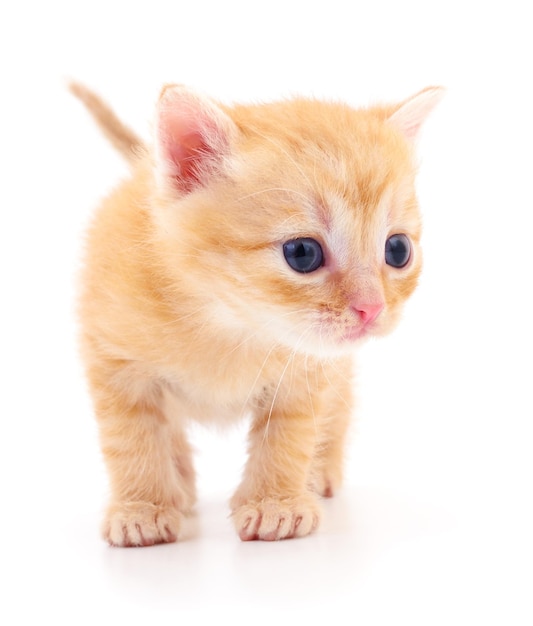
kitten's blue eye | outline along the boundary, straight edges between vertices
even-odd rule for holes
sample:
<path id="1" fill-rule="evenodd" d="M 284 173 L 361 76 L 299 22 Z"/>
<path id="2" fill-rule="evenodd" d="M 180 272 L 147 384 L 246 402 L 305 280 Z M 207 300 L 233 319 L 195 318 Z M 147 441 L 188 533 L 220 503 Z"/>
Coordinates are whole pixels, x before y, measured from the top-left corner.
<path id="1" fill-rule="evenodd" d="M 409 238 L 403 234 L 395 234 L 387 239 L 385 247 L 385 259 L 387 264 L 396 268 L 402 268 L 406 266 L 410 259 L 411 255 L 411 246 Z"/>
<path id="2" fill-rule="evenodd" d="M 294 270 L 300 273 L 308 273 L 313 272 L 320 268 L 324 262 L 324 257 L 321 245 L 315 240 L 311 238 L 298 238 L 284 243 L 283 248 L 284 256 L 289 266 Z"/>

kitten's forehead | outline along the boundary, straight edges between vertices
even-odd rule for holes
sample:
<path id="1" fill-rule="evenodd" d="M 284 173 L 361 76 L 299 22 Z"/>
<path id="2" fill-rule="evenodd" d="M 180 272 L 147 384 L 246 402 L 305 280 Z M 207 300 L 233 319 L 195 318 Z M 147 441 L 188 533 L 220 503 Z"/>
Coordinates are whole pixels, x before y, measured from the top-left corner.
<path id="1" fill-rule="evenodd" d="M 393 127 L 367 113 L 353 112 L 354 120 L 348 112 L 344 125 L 317 126 L 317 133 L 298 146 L 299 152 L 298 156 L 287 147 L 284 157 L 289 157 L 285 170 L 287 186 L 295 187 L 294 181 L 299 178 L 300 190 L 315 196 L 311 201 L 313 216 L 333 237 L 359 243 L 360 250 L 367 244 L 372 251 L 385 235 L 389 228 L 416 235 L 420 227 L 414 189 L 415 170 L 411 148 Z"/>
<path id="2" fill-rule="evenodd" d="M 347 194 L 346 188 L 343 193 L 329 189 L 323 190 L 321 202 L 314 209 L 314 218 L 322 223 L 329 248 L 339 269 L 353 267 L 354 263 L 362 267 L 371 268 L 382 263 L 383 251 L 387 237 L 395 233 L 406 233 L 418 239 L 420 228 L 420 220 L 413 189 L 412 180 L 408 178 L 392 182 L 385 186 L 377 197 L 363 197 L 356 191 Z"/>
<path id="3" fill-rule="evenodd" d="M 356 264 L 362 266 L 373 266 L 379 259 L 379 251 L 382 246 L 388 226 L 388 198 L 390 194 L 386 194 L 373 211 L 365 211 L 349 202 L 346 198 L 338 194 L 329 192 L 327 196 L 327 204 L 318 212 L 327 216 L 324 221 L 326 240 L 335 264 L 340 269 L 345 269 Z"/>
<path id="4" fill-rule="evenodd" d="M 414 189 L 414 171 L 411 148 L 396 128 L 372 113 L 324 104 L 295 102 L 281 108 L 277 105 L 242 110 L 244 115 L 252 114 L 242 124 L 242 153 L 237 153 L 232 162 L 232 178 L 239 183 L 227 187 L 238 225 L 242 225 L 243 209 L 247 212 L 246 230 L 234 228 L 236 239 L 245 238 L 245 248 L 266 246 L 300 237 L 316 237 L 326 245 L 338 268 L 353 268 L 355 262 L 377 269 L 383 262 L 384 247 L 387 237 L 396 233 L 418 236 L 419 224 Z M 215 230 L 228 222 L 220 223 L 215 211 Z M 232 199 L 236 189 L 239 195 Z"/>

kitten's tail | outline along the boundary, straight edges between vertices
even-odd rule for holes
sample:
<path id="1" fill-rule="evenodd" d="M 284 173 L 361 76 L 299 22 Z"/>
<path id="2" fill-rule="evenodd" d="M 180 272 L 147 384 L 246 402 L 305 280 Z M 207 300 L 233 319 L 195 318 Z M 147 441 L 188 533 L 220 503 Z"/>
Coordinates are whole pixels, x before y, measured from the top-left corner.
<path id="1" fill-rule="evenodd" d="M 81 84 L 74 81 L 69 81 L 68 86 L 72 94 L 76 96 L 86 107 L 89 111 L 106 137 L 112 144 L 129 162 L 133 162 L 138 154 L 143 151 L 144 145 L 141 139 L 131 130 L 127 126 L 123 124 L 113 111 L 97 95 Z"/>

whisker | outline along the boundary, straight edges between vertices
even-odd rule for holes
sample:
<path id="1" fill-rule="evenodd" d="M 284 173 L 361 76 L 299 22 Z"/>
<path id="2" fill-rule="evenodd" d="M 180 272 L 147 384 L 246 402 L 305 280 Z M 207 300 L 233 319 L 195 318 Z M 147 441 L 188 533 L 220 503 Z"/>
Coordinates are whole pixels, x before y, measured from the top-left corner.
<path id="1" fill-rule="evenodd" d="M 335 371 L 337 375 L 343 379 L 346 382 L 351 384 L 351 378 L 345 376 L 343 372 L 336 367 L 334 358 L 328 358 L 327 361 L 328 365 Z"/>
<path id="2" fill-rule="evenodd" d="M 265 444 L 268 437 L 268 431 L 274 408 L 281 386 L 287 370 L 290 364 L 293 363 L 295 357 L 298 352 L 298 349 L 305 335 L 312 329 L 312 325 L 309 325 L 302 333 L 294 348 L 292 350 L 287 360 L 287 362 L 281 374 L 273 396 L 263 436 L 262 446 Z"/>
<path id="3" fill-rule="evenodd" d="M 237 198 L 238 203 L 239 202 L 261 194 L 273 192 L 284 192 L 288 194 L 292 194 L 297 195 L 307 200 L 307 196 L 303 193 L 296 190 L 290 188 L 278 187 L 271 187 L 273 188 L 268 188 L 261 190 L 253 192 L 244 196 Z"/>
<path id="4" fill-rule="evenodd" d="M 282 318 L 297 314 L 305 313 L 308 309 L 300 309 L 298 310 L 292 311 L 285 313 L 281 315 L 274 315 L 267 321 L 263 324 L 255 331 L 229 351 L 223 358 L 227 358 L 246 343 L 256 337 L 260 333 L 270 326 L 273 322 L 277 321 Z"/>
<path id="5" fill-rule="evenodd" d="M 256 376 L 250 388 L 242 407 L 240 416 L 243 417 L 245 413 L 248 404 L 260 377 L 273 351 L 277 348 L 283 347 L 281 343 L 276 342 L 271 347 L 262 363 Z M 225 358 L 226 358 L 245 343 L 254 337 L 263 329 L 271 323 L 279 318 L 294 314 L 298 314 L 305 311 L 305 309 L 300 309 L 302 310 L 292 311 L 279 316 L 275 316 L 272 318 L 259 329 L 239 344 L 228 353 Z"/>
<path id="6" fill-rule="evenodd" d="M 203 305 L 189 313 L 160 324 L 162 328 L 163 327 L 168 326 L 172 326 L 180 323 L 183 321 L 199 314 L 201 311 L 209 309 L 209 305 Z"/>
<path id="7" fill-rule="evenodd" d="M 251 386 L 243 405 L 240 416 L 242 420 L 246 411 L 247 406 L 250 399 L 257 383 L 263 371 L 270 356 L 275 349 L 279 347 L 279 344 L 274 343 L 271 348 L 268 352 Z"/>

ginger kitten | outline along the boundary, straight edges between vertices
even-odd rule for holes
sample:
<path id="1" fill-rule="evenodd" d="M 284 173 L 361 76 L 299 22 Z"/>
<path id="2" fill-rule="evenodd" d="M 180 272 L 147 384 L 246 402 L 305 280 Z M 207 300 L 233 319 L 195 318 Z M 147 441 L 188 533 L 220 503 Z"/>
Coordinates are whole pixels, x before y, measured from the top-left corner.
<path id="1" fill-rule="evenodd" d="M 414 143 L 422 123 L 441 97 L 443 89 L 431 87 L 397 105 L 355 110 L 343 104 L 301 99 L 251 106 L 225 106 L 179 85 L 164 87 L 157 105 L 153 145 L 145 146 L 94 94 L 76 83 L 70 88 L 87 105 L 110 140 L 131 163 L 131 177 L 117 187 L 101 205 L 88 232 L 80 305 L 83 353 L 111 487 L 111 499 L 102 532 L 112 546 L 144 546 L 178 539 L 183 519 L 195 502 L 195 477 L 186 431 L 188 420 L 224 422 L 250 415 L 249 456 L 242 481 L 231 501 L 232 518 L 241 540 L 272 540 L 305 536 L 317 528 L 321 512 L 319 496 L 332 496 L 341 484 L 344 440 L 352 408 L 351 356 L 358 343 L 370 336 L 383 335 L 395 326 L 406 298 L 414 291 L 421 267 L 419 211 L 415 194 Z"/>

